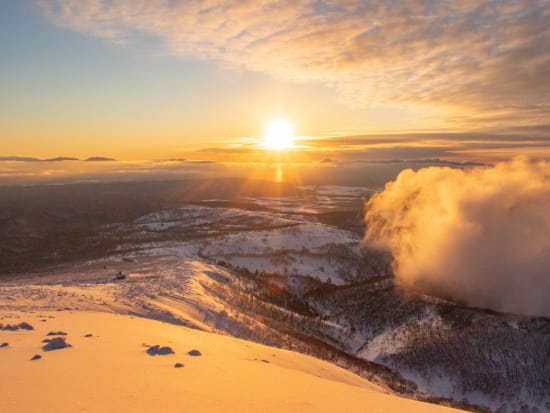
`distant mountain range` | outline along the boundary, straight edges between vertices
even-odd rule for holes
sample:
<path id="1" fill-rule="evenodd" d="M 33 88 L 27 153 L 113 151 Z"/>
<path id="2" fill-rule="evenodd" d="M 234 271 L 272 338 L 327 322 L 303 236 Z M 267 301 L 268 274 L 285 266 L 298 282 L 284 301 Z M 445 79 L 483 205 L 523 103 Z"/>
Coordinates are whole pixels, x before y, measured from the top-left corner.
<path id="1" fill-rule="evenodd" d="M 82 160 L 78 158 L 72 157 L 59 157 L 43 159 L 34 157 L 9 156 L 8 156 L 0 157 L 0 161 L 6 161 L 29 162 L 50 162 L 73 161 L 98 162 L 103 161 L 116 161 L 116 159 L 111 158 L 107 157 L 97 156 L 90 157 Z"/>
<path id="2" fill-rule="evenodd" d="M 116 159 L 111 158 L 107 157 L 96 156 L 85 159 L 85 161 L 89 162 L 93 162 L 112 161 L 116 161 Z"/>

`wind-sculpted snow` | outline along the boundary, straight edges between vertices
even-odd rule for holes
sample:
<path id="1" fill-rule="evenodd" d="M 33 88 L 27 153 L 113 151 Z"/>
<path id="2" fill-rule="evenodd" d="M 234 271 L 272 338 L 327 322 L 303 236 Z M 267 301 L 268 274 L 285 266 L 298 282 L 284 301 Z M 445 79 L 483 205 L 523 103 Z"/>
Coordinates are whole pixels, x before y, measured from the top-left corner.
<path id="1" fill-rule="evenodd" d="M 368 203 L 365 218 L 367 226 L 365 243 L 389 249 L 394 256 L 394 270 L 399 280 L 406 285 L 412 285 L 477 306 L 487 307 L 501 311 L 550 316 L 550 221 L 550 163 L 542 162 L 536 163 L 521 159 L 487 168 L 474 168 L 467 170 L 433 167 L 417 171 L 407 170 L 401 173 L 396 180 L 387 184 L 384 191 L 372 197 Z"/>

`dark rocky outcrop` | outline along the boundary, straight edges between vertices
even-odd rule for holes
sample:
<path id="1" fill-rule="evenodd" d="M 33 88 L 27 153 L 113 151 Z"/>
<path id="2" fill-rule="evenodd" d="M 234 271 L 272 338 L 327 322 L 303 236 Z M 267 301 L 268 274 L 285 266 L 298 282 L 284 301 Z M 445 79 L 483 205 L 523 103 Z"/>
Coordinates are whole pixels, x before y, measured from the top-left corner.
<path id="1" fill-rule="evenodd" d="M 17 331 L 21 329 L 24 330 L 34 330 L 33 326 L 25 322 L 21 322 L 20 324 L 16 325 L 9 324 L 5 325 L 0 325 L 0 330 L 9 331 Z"/>
<path id="2" fill-rule="evenodd" d="M 20 329 L 27 330 L 34 330 L 34 327 L 29 324 L 25 322 L 23 322 L 18 325 L 18 326 Z"/>
<path id="3" fill-rule="evenodd" d="M 71 345 L 67 343 L 63 337 L 55 337 L 45 345 L 41 348 L 45 351 L 50 351 L 62 349 L 69 347 L 71 347 Z"/>

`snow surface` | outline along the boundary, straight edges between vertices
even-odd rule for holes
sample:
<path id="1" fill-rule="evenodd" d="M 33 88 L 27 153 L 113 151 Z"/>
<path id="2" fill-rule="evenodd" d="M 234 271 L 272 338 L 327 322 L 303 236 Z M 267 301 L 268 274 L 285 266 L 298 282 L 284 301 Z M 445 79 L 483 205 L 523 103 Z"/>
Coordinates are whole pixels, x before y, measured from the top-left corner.
<path id="1" fill-rule="evenodd" d="M 351 254 L 360 259 L 360 237 L 355 233 L 320 223 L 314 218 L 301 216 L 294 214 L 280 214 L 269 212 L 192 205 L 176 209 L 157 212 L 138 218 L 132 225 L 120 227 L 126 232 L 137 231 L 131 235 L 131 242 L 121 244 L 117 249 L 129 257 L 148 255 L 171 255 L 183 258 L 207 258 L 214 262 L 222 261 L 235 267 L 245 268 L 251 272 L 304 276 L 316 278 L 323 282 L 331 282 L 337 285 L 345 284 L 353 274 L 342 275 L 350 270 L 349 261 L 327 254 L 327 248 L 335 245 L 343 247 Z M 151 233 L 163 233 L 169 231 L 191 231 L 199 231 L 200 237 L 178 240 L 179 236 L 175 235 L 165 241 L 149 241 L 144 231 Z M 359 266 L 351 269 L 355 273 L 362 270 Z"/>
<path id="2" fill-rule="evenodd" d="M 239 281 L 224 269 L 196 259 L 156 256 L 138 258 L 133 262 L 107 259 L 90 262 L 57 272 L 0 284 L 0 324 L 14 324 L 26 321 L 35 328 L 31 331 L 0 331 L 0 342 L 8 342 L 10 346 L 0 349 L 0 362 L 2 366 L 0 412 L 72 412 L 76 411 L 103 412 L 108 411 L 173 412 L 179 411 L 218 412 L 339 412 L 362 411 L 395 412 L 451 412 L 456 410 L 397 397 L 346 370 L 307 356 L 215 334 L 215 317 L 234 310 L 219 297 L 211 294 L 209 286 Z M 49 331 L 65 331 L 70 348 L 46 352 L 41 351 L 42 340 Z M 150 357 L 145 350 L 153 344 L 172 347 L 176 354 Z M 121 269 L 128 275 L 124 281 L 114 281 L 113 277 Z M 198 349 L 203 356 L 191 358 L 185 354 L 192 349 Z M 29 361 L 34 354 L 42 355 L 41 360 Z M 185 366 L 179 369 L 173 367 L 177 361 Z"/>

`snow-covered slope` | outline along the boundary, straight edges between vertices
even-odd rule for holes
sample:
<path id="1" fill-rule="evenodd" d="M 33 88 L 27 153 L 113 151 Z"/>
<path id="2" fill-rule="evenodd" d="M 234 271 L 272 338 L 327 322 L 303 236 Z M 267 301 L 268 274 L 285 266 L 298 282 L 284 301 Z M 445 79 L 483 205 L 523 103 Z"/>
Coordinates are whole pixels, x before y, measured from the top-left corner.
<path id="1" fill-rule="evenodd" d="M 143 272 L 130 272 L 126 280 L 116 283 L 106 279 L 99 266 L 3 286 L 0 302 L 0 322 L 3 326 L 27 323 L 34 329 L 0 330 L 0 343 L 7 343 L 0 351 L 0 390 L 0 412 L 105 412 L 110 411 L 161 412 L 259 412 L 450 412 L 455 410 L 405 399 L 389 394 L 377 385 L 336 366 L 307 356 L 183 326 L 126 314 L 150 307 L 148 316 L 161 315 L 162 304 L 171 308 L 176 321 L 186 319 L 208 328 L 208 323 L 201 323 L 201 305 L 218 305 L 201 295 L 199 284 L 209 279 L 224 284 L 228 275 L 203 263 L 192 261 L 177 263 L 157 259 L 141 263 L 149 269 Z M 62 336 L 71 347 L 48 351 L 43 350 L 44 340 Z M 146 352 L 152 345 L 169 346 L 175 354 L 150 356 Z M 197 349 L 201 355 L 194 356 L 187 353 Z M 172 291 L 177 296 L 167 296 L 166 291 Z M 35 355 L 42 356 L 37 360 L 30 360 Z M 172 268 L 163 273 L 162 268 Z"/>
<path id="2" fill-rule="evenodd" d="M 154 213 L 138 218 L 131 224 L 114 226 L 108 230 L 122 235 L 120 239 L 128 241 L 117 248 L 122 253 L 136 255 L 176 255 L 184 258 L 197 257 L 207 258 L 214 262 L 222 262 L 234 268 L 243 268 L 251 272 L 311 277 L 338 285 L 343 285 L 355 280 L 368 278 L 372 273 L 360 247 L 360 236 L 348 230 L 324 224 L 314 216 L 309 216 L 230 208 L 210 207 L 193 205 Z"/>

